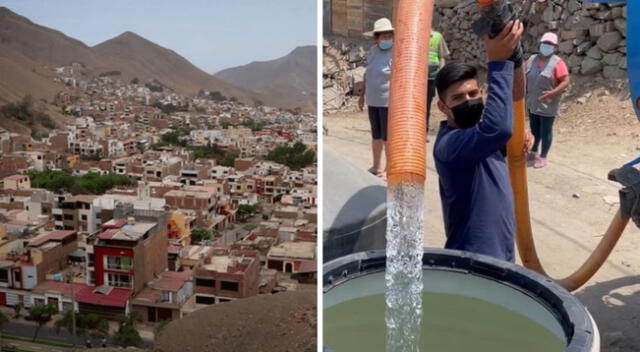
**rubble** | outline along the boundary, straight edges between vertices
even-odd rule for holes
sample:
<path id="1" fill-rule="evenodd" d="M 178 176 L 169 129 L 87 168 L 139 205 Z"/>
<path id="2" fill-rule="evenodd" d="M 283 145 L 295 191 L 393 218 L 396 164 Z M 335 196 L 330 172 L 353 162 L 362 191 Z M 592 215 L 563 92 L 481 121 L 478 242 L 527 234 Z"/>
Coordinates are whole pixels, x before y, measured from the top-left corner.
<path id="1" fill-rule="evenodd" d="M 323 48 L 323 104 L 325 112 L 330 112 L 340 110 L 344 110 L 347 105 L 353 105 L 346 96 L 358 96 L 364 85 L 364 76 L 367 52 L 372 43 L 364 38 L 357 40 L 342 38 L 324 39 Z"/>

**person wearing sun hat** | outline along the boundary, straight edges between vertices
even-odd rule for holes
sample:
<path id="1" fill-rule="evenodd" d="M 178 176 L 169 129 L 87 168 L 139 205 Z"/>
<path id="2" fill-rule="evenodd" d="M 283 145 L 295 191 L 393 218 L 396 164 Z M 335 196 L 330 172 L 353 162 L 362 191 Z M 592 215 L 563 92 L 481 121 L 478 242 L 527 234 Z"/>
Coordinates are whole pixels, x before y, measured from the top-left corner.
<path id="1" fill-rule="evenodd" d="M 540 38 L 539 54 L 531 56 L 525 66 L 527 84 L 526 105 L 530 122 L 530 127 L 535 139 L 529 159 L 534 162 L 534 168 L 541 168 L 547 166 L 547 158 L 552 142 L 552 130 L 554 121 L 560 110 L 561 95 L 568 87 L 570 82 L 568 68 L 565 62 L 559 56 L 555 55 L 558 47 L 558 38 L 555 33 L 547 32 Z M 537 153 L 541 146 L 540 154 Z"/>
<path id="2" fill-rule="evenodd" d="M 387 137 L 388 103 L 392 58 L 392 52 L 394 29 L 390 20 L 386 18 L 381 18 L 374 22 L 373 30 L 363 34 L 373 37 L 375 44 L 369 50 L 367 57 L 367 65 L 364 77 L 364 84 L 358 102 L 358 107 L 362 111 L 366 102 L 371 127 L 372 143 L 373 165 L 368 171 L 377 176 L 384 178 L 384 169 L 382 166 L 382 155 L 385 148 Z"/>

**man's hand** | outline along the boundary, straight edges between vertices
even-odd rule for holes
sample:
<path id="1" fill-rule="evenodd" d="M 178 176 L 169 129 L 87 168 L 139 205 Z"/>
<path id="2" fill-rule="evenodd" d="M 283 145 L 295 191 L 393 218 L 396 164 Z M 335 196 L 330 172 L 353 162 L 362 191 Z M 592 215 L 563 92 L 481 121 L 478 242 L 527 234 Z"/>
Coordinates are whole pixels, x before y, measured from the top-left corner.
<path id="1" fill-rule="evenodd" d="M 553 96 L 553 91 L 549 90 L 548 91 L 544 91 L 542 95 L 539 97 L 539 101 L 542 102 L 544 102 L 551 99 Z"/>
<path id="2" fill-rule="evenodd" d="M 530 131 L 526 131 L 524 138 L 524 152 L 525 154 L 530 152 L 534 143 L 534 138 Z"/>
<path id="3" fill-rule="evenodd" d="M 363 111 L 364 107 L 364 96 L 361 95 L 358 100 L 358 107 L 360 111 Z"/>
<path id="4" fill-rule="evenodd" d="M 510 21 L 499 35 L 492 39 L 485 37 L 485 45 L 488 58 L 488 62 L 501 61 L 506 61 L 512 56 L 522 36 L 524 28 L 522 23 L 519 21 Z"/>

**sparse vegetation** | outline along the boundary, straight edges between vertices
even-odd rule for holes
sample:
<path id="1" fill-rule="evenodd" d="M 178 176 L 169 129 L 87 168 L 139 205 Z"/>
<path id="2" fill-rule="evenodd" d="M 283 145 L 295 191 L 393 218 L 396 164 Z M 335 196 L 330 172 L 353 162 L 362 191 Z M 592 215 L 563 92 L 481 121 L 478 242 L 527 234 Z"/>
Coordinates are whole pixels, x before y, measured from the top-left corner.
<path id="1" fill-rule="evenodd" d="M 38 123 L 44 127 L 50 129 L 52 129 L 56 127 L 55 123 L 49 115 L 36 109 L 34 105 L 33 98 L 29 95 L 27 95 L 19 102 L 8 103 L 0 107 L 0 119 L 15 119 L 27 125 L 28 127 L 33 128 Z"/>
<path id="2" fill-rule="evenodd" d="M 255 224 L 248 224 L 244 226 L 243 229 L 247 231 L 251 231 L 257 228 L 259 226 Z"/>
<path id="3" fill-rule="evenodd" d="M 315 160 L 315 152 L 307 149 L 303 143 L 298 142 L 291 147 L 281 146 L 276 148 L 269 152 L 265 159 L 267 159 L 286 166 L 293 170 L 298 170 L 312 164 Z"/>
<path id="4" fill-rule="evenodd" d="M 238 206 L 237 214 L 239 221 L 244 222 L 245 222 L 248 217 L 261 212 L 261 205 L 258 203 L 252 205 L 242 204 Z"/>
<path id="5" fill-rule="evenodd" d="M 38 188 L 44 188 L 53 192 L 59 193 L 65 190 L 75 194 L 103 194 L 108 190 L 116 186 L 126 185 L 130 185 L 134 182 L 129 176 L 113 174 L 102 175 L 95 173 L 89 173 L 79 177 L 70 174 L 63 171 L 47 171 L 43 172 L 32 170 L 27 173 L 31 181 L 32 186 Z"/>
<path id="6" fill-rule="evenodd" d="M 135 85 L 136 85 L 140 82 L 139 81 L 138 77 L 134 77 L 130 82 L 130 84 Z"/>
<path id="7" fill-rule="evenodd" d="M 142 339 L 138 331 L 135 326 L 135 323 L 140 320 L 139 316 L 135 311 L 129 315 L 121 318 L 119 329 L 115 335 L 116 344 L 121 347 L 136 346 L 141 345 Z"/>
<path id="8" fill-rule="evenodd" d="M 48 138 L 50 133 L 38 131 L 37 130 L 33 130 L 31 134 L 32 138 L 35 140 L 39 141 L 45 138 Z"/>
<path id="9" fill-rule="evenodd" d="M 109 331 L 109 326 L 106 320 L 95 314 L 76 314 L 75 319 L 76 333 L 86 338 L 88 336 L 96 337 L 103 336 L 107 336 Z M 73 333 L 73 319 L 71 309 L 65 313 L 63 317 L 54 322 L 56 333 L 59 333 L 61 328 L 65 328 L 69 333 Z"/>
<path id="10" fill-rule="evenodd" d="M 37 306 L 32 307 L 29 309 L 29 313 L 25 319 L 36 322 L 36 328 L 34 334 L 33 341 L 35 341 L 41 327 L 51 320 L 53 314 L 57 313 L 57 309 L 55 306 L 47 304 L 49 305 Z"/>
<path id="11" fill-rule="evenodd" d="M 189 145 L 183 140 L 181 138 L 189 133 L 189 129 L 184 128 L 174 131 L 168 132 L 162 135 L 161 142 L 152 145 L 151 147 L 156 149 L 161 147 L 170 146 L 176 146 L 185 148 L 193 152 L 196 159 L 204 158 L 211 159 L 216 159 L 220 165 L 231 167 L 233 167 L 235 160 L 238 156 L 238 152 L 225 151 L 216 145 L 202 146 L 193 146 Z"/>
<path id="12" fill-rule="evenodd" d="M 256 121 L 252 119 L 249 119 L 247 120 L 241 124 L 243 126 L 249 128 L 253 131 L 259 131 L 263 129 L 266 124 L 265 123 L 260 121 Z"/>
<path id="13" fill-rule="evenodd" d="M 99 77 L 118 76 L 121 75 L 121 72 L 116 70 L 112 71 L 109 71 L 102 73 L 99 74 Z"/>
<path id="14" fill-rule="evenodd" d="M 193 229 L 191 233 L 191 237 L 192 243 L 199 243 L 204 240 L 210 240 L 212 235 L 211 236 L 211 232 L 207 229 Z"/>
<path id="15" fill-rule="evenodd" d="M 23 305 L 22 304 L 18 304 L 13 306 L 14 312 L 15 313 L 13 318 L 15 319 L 20 318 L 22 309 L 23 309 Z"/>
<path id="16" fill-rule="evenodd" d="M 163 87 L 158 85 L 156 85 L 152 83 L 146 83 L 145 86 L 147 88 L 152 92 L 161 92 L 163 91 Z"/>
<path id="17" fill-rule="evenodd" d="M 227 97 L 222 94 L 221 92 L 217 91 L 209 92 L 209 94 L 205 96 L 212 101 L 223 101 L 227 100 Z"/>
<path id="18" fill-rule="evenodd" d="M 172 321 L 170 320 L 164 320 L 160 322 L 159 322 L 156 326 L 154 330 L 156 335 L 157 335 Z"/>

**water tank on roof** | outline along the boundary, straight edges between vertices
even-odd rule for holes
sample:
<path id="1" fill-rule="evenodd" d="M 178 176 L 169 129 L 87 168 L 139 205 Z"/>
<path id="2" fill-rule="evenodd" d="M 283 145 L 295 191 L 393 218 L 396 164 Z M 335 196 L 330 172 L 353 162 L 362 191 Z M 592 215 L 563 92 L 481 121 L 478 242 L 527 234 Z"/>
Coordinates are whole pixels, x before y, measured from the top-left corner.
<path id="1" fill-rule="evenodd" d="M 356 167 L 340 156 L 330 151 L 324 151 L 323 189 L 324 200 L 323 215 L 323 253 L 325 262 L 353 253 L 358 252 L 385 248 L 386 216 L 386 185 L 382 180 L 366 171 Z"/>

